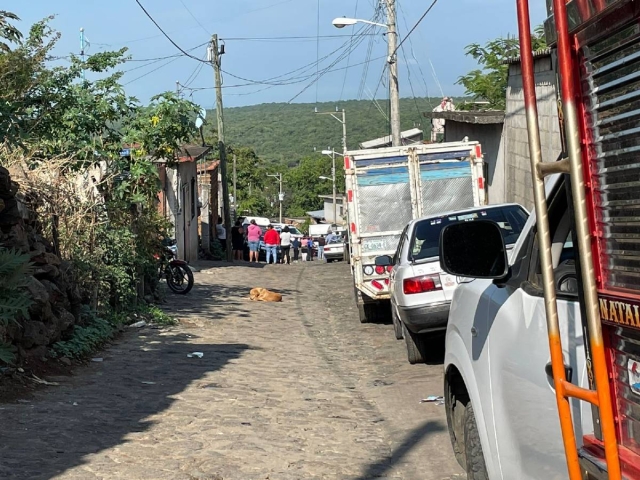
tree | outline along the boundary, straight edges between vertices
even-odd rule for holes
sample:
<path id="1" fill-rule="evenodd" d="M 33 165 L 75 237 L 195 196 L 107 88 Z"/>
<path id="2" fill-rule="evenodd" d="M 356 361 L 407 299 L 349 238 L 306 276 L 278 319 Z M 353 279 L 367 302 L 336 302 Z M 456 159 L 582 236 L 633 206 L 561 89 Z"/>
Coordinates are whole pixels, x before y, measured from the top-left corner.
<path id="1" fill-rule="evenodd" d="M 22 38 L 22 33 L 14 26 L 9 23 L 9 20 L 20 21 L 19 17 L 11 12 L 0 10 L 0 40 L 5 40 L 0 42 L 0 52 L 8 52 L 10 48 L 7 42 L 16 44 L 20 42 Z"/>
<path id="2" fill-rule="evenodd" d="M 482 100 L 490 102 L 485 108 L 491 110 L 504 110 L 506 106 L 506 95 L 508 71 L 508 65 L 504 64 L 504 60 L 520 55 L 518 38 L 508 36 L 504 38 L 500 38 L 490 41 L 483 46 L 476 43 L 468 45 L 465 53 L 475 59 L 481 67 L 472 71 L 465 75 L 460 77 L 456 83 L 465 86 L 466 94 L 471 96 L 476 100 Z M 534 52 L 547 47 L 543 27 L 538 26 L 532 35 L 532 47 Z M 460 108 L 465 108 L 464 103 Z"/>

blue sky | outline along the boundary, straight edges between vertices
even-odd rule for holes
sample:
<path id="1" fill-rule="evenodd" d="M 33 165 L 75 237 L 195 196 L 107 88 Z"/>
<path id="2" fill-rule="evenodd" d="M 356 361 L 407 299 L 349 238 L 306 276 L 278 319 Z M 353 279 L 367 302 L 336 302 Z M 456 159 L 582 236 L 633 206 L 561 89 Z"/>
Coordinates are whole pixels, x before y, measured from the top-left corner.
<path id="1" fill-rule="evenodd" d="M 324 56 L 353 40 L 348 36 L 361 27 L 350 27 L 339 30 L 331 25 L 332 18 L 357 14 L 357 18 L 372 19 L 376 0 L 141 0 L 142 4 L 177 44 L 186 50 L 207 42 L 212 33 L 217 33 L 225 42 L 226 53 L 223 57 L 225 91 L 225 107 L 274 102 L 309 102 L 359 98 L 370 99 L 375 91 L 378 99 L 386 97 L 386 86 L 380 83 L 385 60 L 386 40 L 379 29 L 366 36 L 350 55 L 329 68 L 340 52 L 331 55 L 320 65 L 320 69 L 337 70 L 326 73 L 314 84 L 315 65 L 310 71 L 292 74 L 310 76 L 306 81 L 275 86 L 266 85 L 232 86 L 247 83 L 229 75 L 255 80 L 277 77 L 312 63 Z M 464 56 L 464 47 L 471 42 L 481 43 L 498 36 L 516 33 L 515 0 L 440 0 L 405 44 L 405 56 L 400 54 L 400 87 L 403 98 L 414 95 L 459 95 L 464 91 L 454 83 L 458 77 L 475 67 L 474 61 Z M 79 28 L 84 27 L 90 53 L 126 47 L 134 60 L 152 59 L 179 53 L 162 35 L 133 0 L 86 1 L 70 0 L 4 0 L 2 8 L 17 14 L 23 20 L 17 24 L 25 32 L 31 23 L 55 13 L 52 25 L 63 34 L 55 52 L 61 55 L 80 51 Z M 176 80 L 193 88 L 207 88 L 213 85 L 212 69 L 192 59 L 182 57 L 154 62 L 140 61 L 127 62 L 121 69 L 128 70 L 123 79 L 127 93 L 145 102 L 155 94 L 176 88 Z M 430 0 L 398 0 L 398 24 L 401 36 L 409 30 L 430 4 Z M 210 90 L 184 91 L 202 106 L 211 107 L 214 103 L 214 91 Z M 532 21 L 534 25 L 542 22 L 545 16 L 543 0 L 532 0 Z M 191 51 L 196 57 L 204 58 L 207 50 L 204 46 Z M 319 48 L 316 36 L 318 31 L 318 1 L 319 7 Z M 272 37 L 306 37 L 278 39 Z M 376 59 L 362 66 L 367 59 Z"/>

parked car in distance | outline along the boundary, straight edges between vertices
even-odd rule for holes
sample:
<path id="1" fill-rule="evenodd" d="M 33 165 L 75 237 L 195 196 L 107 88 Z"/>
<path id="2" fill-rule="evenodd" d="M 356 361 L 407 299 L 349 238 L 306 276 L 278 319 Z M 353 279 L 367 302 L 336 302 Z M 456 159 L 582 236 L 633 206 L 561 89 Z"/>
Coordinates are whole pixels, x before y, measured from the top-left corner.
<path id="1" fill-rule="evenodd" d="M 376 259 L 376 271 L 390 271 L 391 308 L 395 334 L 397 339 L 405 339 L 410 364 L 423 363 L 426 351 L 425 336 L 446 330 L 451 301 L 459 280 L 456 276 L 447 274 L 441 268 L 439 256 L 440 235 L 443 228 L 451 223 L 468 222 L 480 219 L 493 220 L 500 226 L 507 248 L 513 248 L 528 218 L 528 212 L 518 204 L 505 204 L 472 208 L 435 215 L 411 221 L 403 231 L 394 257 L 382 256 Z"/>
<path id="2" fill-rule="evenodd" d="M 324 251 L 324 255 L 328 263 L 339 260 L 344 260 L 345 256 L 345 243 L 342 238 L 338 237 L 330 240 L 330 242 L 325 245 Z"/>

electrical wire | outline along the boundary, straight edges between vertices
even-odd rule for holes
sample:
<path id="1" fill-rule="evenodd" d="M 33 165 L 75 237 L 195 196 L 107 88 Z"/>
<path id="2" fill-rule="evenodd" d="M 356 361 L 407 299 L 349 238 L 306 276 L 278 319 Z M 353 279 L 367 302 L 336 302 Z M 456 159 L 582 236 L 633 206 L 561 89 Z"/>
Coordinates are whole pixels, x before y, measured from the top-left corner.
<path id="1" fill-rule="evenodd" d="M 419 19 L 413 27 L 409 30 L 408 34 L 404 37 L 400 43 L 391 54 L 392 58 L 396 54 L 399 49 L 403 44 L 411 35 L 419 25 L 432 9 L 436 4 L 438 0 L 434 0 L 428 8 Z"/>
<path id="2" fill-rule="evenodd" d="M 345 70 L 345 74 L 343 79 L 343 83 L 340 96 L 339 101 L 342 101 L 343 96 L 346 84 L 346 82 L 348 70 Z M 355 7 L 354 18 L 357 18 L 359 0 L 356 0 Z M 349 65 L 350 59 L 350 53 L 347 58 L 347 66 Z M 351 38 L 353 38 L 353 32 L 356 26 L 352 26 L 352 29 Z"/>
<path id="3" fill-rule="evenodd" d="M 317 56 L 316 73 L 316 107 L 318 102 L 319 80 L 319 70 L 320 46 L 320 0 L 317 0 L 317 28 L 316 51 Z"/>
<path id="4" fill-rule="evenodd" d="M 188 7 L 183 0 L 179 0 L 186 10 L 190 15 L 196 22 L 205 32 L 205 33 L 210 34 L 206 27 L 203 26 L 203 25 L 198 19 L 191 11 Z"/>
<path id="5" fill-rule="evenodd" d="M 163 68 L 171 63 L 172 63 L 179 59 L 181 57 L 177 57 L 175 58 L 144 74 L 134 79 L 123 84 L 123 86 L 129 85 L 130 84 L 153 73 L 162 68 Z"/>
<path id="6" fill-rule="evenodd" d="M 188 53 L 177 44 L 160 26 L 140 2 L 139 0 L 135 0 L 136 2 L 146 15 L 154 24 L 160 31 L 178 50 L 182 52 L 182 54 L 199 62 L 209 63 L 205 61 Z"/>
<path id="7" fill-rule="evenodd" d="M 431 110 L 433 107 L 429 93 L 429 89 L 428 85 L 426 81 L 426 76 L 423 71 L 420 63 L 416 56 L 411 38 L 409 36 L 409 44 L 411 55 L 416 63 L 420 74 L 420 77 L 424 85 L 425 91 L 425 98 L 429 109 Z M 399 7 L 402 15 L 405 27 L 409 30 L 409 27 L 404 10 L 401 3 L 396 3 Z M 427 43 L 422 36 L 421 32 L 418 30 L 418 34 L 425 44 L 426 45 Z"/>

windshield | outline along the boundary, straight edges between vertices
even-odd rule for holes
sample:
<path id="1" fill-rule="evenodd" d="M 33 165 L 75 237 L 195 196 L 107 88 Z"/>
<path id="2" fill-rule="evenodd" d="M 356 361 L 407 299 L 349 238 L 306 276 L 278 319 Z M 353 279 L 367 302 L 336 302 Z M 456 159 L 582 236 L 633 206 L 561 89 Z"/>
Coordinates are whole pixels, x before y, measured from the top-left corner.
<path id="1" fill-rule="evenodd" d="M 447 225 L 462 221 L 473 221 L 478 219 L 491 220 L 497 223 L 501 229 L 505 245 L 515 244 L 527 220 L 528 216 L 524 210 L 517 206 L 507 206 L 503 207 L 487 209 L 422 220 L 416 223 L 410 251 L 411 259 L 418 260 L 439 256 L 439 242 L 441 230 Z"/>
<path id="2" fill-rule="evenodd" d="M 338 244 L 343 243 L 341 239 L 339 238 L 333 238 L 327 243 L 332 244 Z"/>
<path id="3" fill-rule="evenodd" d="M 291 234 L 298 235 L 300 234 L 299 230 L 298 230 L 294 227 L 289 226 L 289 230 Z"/>

